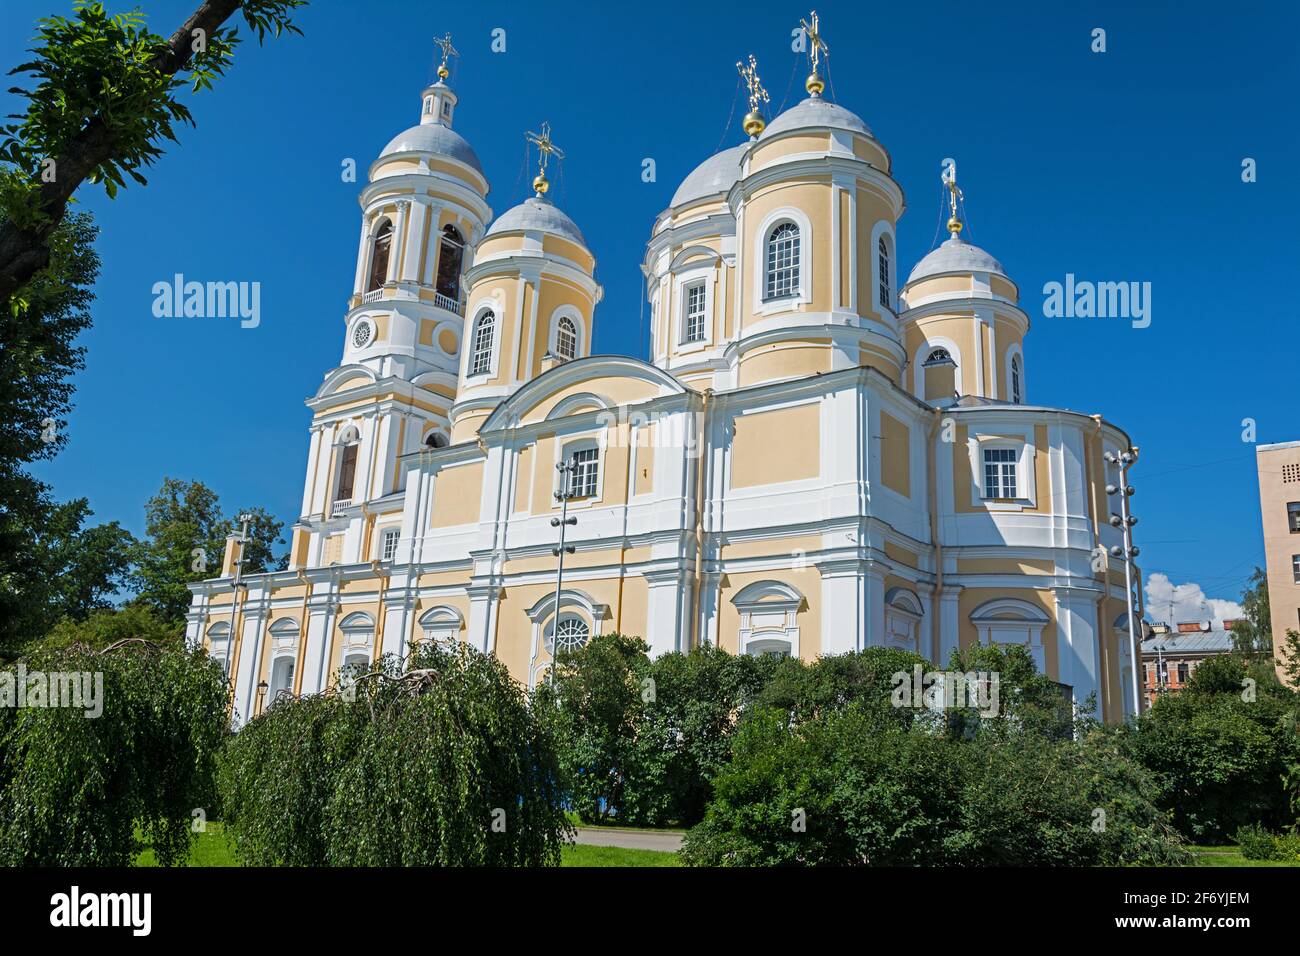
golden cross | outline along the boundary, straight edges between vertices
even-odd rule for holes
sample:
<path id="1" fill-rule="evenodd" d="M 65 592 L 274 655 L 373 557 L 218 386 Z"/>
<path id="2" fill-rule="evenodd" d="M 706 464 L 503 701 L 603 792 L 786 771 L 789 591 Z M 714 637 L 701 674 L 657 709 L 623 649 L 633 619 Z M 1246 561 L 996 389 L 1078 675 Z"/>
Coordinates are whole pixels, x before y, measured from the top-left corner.
<path id="1" fill-rule="evenodd" d="M 438 75 L 443 78 L 449 75 L 447 64 L 449 56 L 460 56 L 452 44 L 450 32 L 440 38 L 434 37 L 434 43 L 440 48 L 442 56 L 441 62 L 438 68 Z"/>
<path id="2" fill-rule="evenodd" d="M 958 201 L 964 201 L 964 195 L 956 181 L 956 172 L 955 163 L 945 169 L 941 177 L 944 184 L 949 191 L 950 209 L 951 213 L 947 228 L 955 238 L 960 232 L 963 226 L 958 218 Z"/>
<path id="3" fill-rule="evenodd" d="M 550 134 L 551 130 L 549 122 L 543 122 L 540 133 L 535 133 L 530 131 L 526 133 L 527 140 L 537 146 L 539 153 L 539 172 L 544 175 L 548 159 L 552 154 L 558 159 L 564 159 L 564 151 L 554 143 Z"/>
<path id="4" fill-rule="evenodd" d="M 819 19 L 815 10 L 810 13 L 810 23 L 801 19 L 800 23 L 807 37 L 809 45 L 808 53 L 813 74 L 817 73 L 821 54 L 829 55 L 829 50 L 821 35 L 819 28 Z"/>
<path id="5" fill-rule="evenodd" d="M 751 53 L 748 58 L 748 66 L 742 61 L 738 61 L 736 65 L 741 76 L 747 85 L 749 105 L 751 112 L 759 112 L 761 103 L 770 103 L 769 94 L 763 86 L 757 70 L 756 58 Z"/>

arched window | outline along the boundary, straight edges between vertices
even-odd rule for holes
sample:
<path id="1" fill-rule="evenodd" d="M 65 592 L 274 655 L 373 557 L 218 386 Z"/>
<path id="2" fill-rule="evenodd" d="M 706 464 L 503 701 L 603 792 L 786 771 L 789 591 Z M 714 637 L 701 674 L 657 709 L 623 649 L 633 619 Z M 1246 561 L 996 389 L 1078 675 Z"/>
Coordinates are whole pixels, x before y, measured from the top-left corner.
<path id="1" fill-rule="evenodd" d="M 941 348 L 936 348 L 930 352 L 926 360 L 926 364 L 935 364 L 946 361 L 948 362 L 952 361 L 951 356 L 947 349 Z"/>
<path id="2" fill-rule="evenodd" d="M 878 238 L 878 269 L 879 291 L 879 302 L 882 307 L 892 309 L 892 299 L 890 283 L 890 270 L 888 242 L 883 235 Z"/>
<path id="3" fill-rule="evenodd" d="M 424 446 L 436 449 L 448 446 L 448 439 L 442 432 L 436 431 L 432 431 L 426 437 L 424 441 Z"/>
<path id="4" fill-rule="evenodd" d="M 292 695 L 293 681 L 296 661 L 292 656 L 282 656 L 275 659 L 272 669 L 272 675 L 269 688 L 268 701 L 271 704 L 275 703 L 280 697 Z"/>
<path id="5" fill-rule="evenodd" d="M 589 637 L 589 628 L 585 621 L 575 616 L 566 616 L 561 618 L 558 624 L 548 628 L 547 645 L 548 650 L 554 653 L 562 654 L 575 652 L 585 645 Z M 556 649 L 558 644 L 558 653 Z"/>
<path id="6" fill-rule="evenodd" d="M 354 490 L 359 448 L 359 443 L 356 430 L 353 428 L 346 431 L 342 437 L 344 444 L 340 458 L 337 487 L 335 495 L 335 507 L 345 507 L 350 505 Z"/>
<path id="7" fill-rule="evenodd" d="M 777 225 L 769 235 L 767 242 L 766 260 L 767 266 L 764 297 L 764 301 L 792 297 L 799 293 L 800 275 L 800 240 L 798 227 L 793 222 L 784 222 Z"/>
<path id="8" fill-rule="evenodd" d="M 373 291 L 381 288 L 386 280 L 389 263 L 390 250 L 393 230 L 391 222 L 385 218 L 375 232 L 372 244 L 371 265 L 365 291 Z"/>
<path id="9" fill-rule="evenodd" d="M 745 586 L 731 599 L 739 614 L 738 640 L 741 653 L 749 655 L 764 655 L 799 656 L 799 630 L 798 613 L 806 606 L 802 594 L 790 585 L 774 580 L 761 580 Z"/>
<path id="10" fill-rule="evenodd" d="M 578 336 L 576 325 L 570 317 L 566 316 L 560 318 L 557 326 L 555 348 L 557 356 L 566 360 L 572 360 L 576 355 Z"/>
<path id="11" fill-rule="evenodd" d="M 435 289 L 437 293 L 459 303 L 461 270 L 465 243 L 462 236 L 455 226 L 449 224 L 443 228 L 439 251 Z"/>
<path id="12" fill-rule="evenodd" d="M 1016 404 L 1020 404 L 1022 400 L 1021 373 L 1020 360 L 1019 356 L 1012 356 L 1010 368 L 1011 370 L 1011 401 Z"/>
<path id="13" fill-rule="evenodd" d="M 491 369 L 495 324 L 495 314 L 489 310 L 481 314 L 476 324 L 471 360 L 470 375 L 487 374 Z"/>

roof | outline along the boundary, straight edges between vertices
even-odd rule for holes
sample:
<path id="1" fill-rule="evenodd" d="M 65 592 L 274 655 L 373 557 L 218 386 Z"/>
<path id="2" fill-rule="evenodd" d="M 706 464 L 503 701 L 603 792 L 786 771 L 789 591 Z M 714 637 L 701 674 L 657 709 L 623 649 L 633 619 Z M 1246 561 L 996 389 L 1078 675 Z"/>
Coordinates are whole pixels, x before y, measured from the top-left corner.
<path id="1" fill-rule="evenodd" d="M 585 241 L 579 229 L 572 219 L 548 201 L 537 197 L 532 197 L 508 210 L 495 220 L 487 232 L 487 236 L 514 231 L 535 231 L 546 232 L 585 245 Z"/>
<path id="2" fill-rule="evenodd" d="M 739 178 L 741 161 L 749 144 L 740 144 L 717 153 L 700 164 L 686 177 L 673 195 L 670 205 L 674 207 L 707 197 L 728 192 Z"/>
<path id="3" fill-rule="evenodd" d="M 819 97 L 809 97 L 777 116 L 766 128 L 760 138 L 766 138 L 785 131 L 811 127 L 824 127 L 849 130 L 868 136 L 873 135 L 863 120 L 851 111 Z"/>
<path id="4" fill-rule="evenodd" d="M 949 239 L 926 255 L 913 269 L 907 280 L 907 285 L 924 278 L 951 273 L 966 273 L 981 272 L 1007 276 L 1001 264 L 989 253 L 957 236 Z"/>
<path id="5" fill-rule="evenodd" d="M 422 152 L 440 155 L 462 162 L 481 174 L 483 170 L 476 154 L 466 140 L 449 127 L 439 123 L 425 123 L 410 128 L 397 135 L 382 149 L 381 157 L 404 152 Z"/>
<path id="6" fill-rule="evenodd" d="M 1154 635 L 1142 641 L 1142 654 L 1156 656 L 1158 645 L 1162 654 L 1175 655 L 1208 655 L 1229 652 L 1233 647 L 1232 634 L 1217 623 L 1210 630 L 1195 632 L 1172 632 Z"/>

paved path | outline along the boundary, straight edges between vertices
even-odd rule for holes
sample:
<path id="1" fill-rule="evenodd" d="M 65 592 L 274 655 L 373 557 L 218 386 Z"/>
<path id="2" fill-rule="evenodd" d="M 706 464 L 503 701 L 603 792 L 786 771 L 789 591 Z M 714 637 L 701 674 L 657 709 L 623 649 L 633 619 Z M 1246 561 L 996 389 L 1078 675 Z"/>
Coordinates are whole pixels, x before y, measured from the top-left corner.
<path id="1" fill-rule="evenodd" d="M 679 832 L 617 828 L 578 827 L 575 841 L 580 844 L 660 851 L 665 852 L 677 852 L 682 845 L 683 834 Z"/>

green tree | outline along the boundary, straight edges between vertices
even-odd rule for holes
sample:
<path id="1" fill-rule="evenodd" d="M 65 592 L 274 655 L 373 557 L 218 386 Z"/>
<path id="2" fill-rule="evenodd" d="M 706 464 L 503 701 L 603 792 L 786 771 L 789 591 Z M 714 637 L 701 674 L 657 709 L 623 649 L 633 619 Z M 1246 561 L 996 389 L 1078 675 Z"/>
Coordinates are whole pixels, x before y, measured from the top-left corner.
<path id="1" fill-rule="evenodd" d="M 1288 629 L 1285 636 L 1283 657 L 1281 665 L 1288 682 L 1293 689 L 1300 691 L 1300 631 L 1293 629 Z"/>
<path id="2" fill-rule="evenodd" d="M 151 845 L 163 865 L 183 863 L 190 850 L 195 809 L 210 815 L 214 807 L 213 773 L 216 755 L 227 733 L 228 688 L 220 667 L 203 653 L 127 639 L 97 650 L 82 644 L 39 649 L 24 660 L 30 686 L 32 672 L 100 675 L 99 715 L 87 718 L 88 708 L 41 706 L 0 706 L 0 866 L 126 866 L 143 847 Z M 7 686 L 16 694 L 14 670 L 10 672 Z M 7 684 L 0 674 L 0 694 Z"/>
<path id="3" fill-rule="evenodd" d="M 241 862 L 252 865 L 518 866 L 557 865 L 562 844 L 571 831 L 562 809 L 557 755 L 549 724 L 528 706 L 526 695 L 499 660 L 461 644 L 449 649 L 426 644 L 415 652 L 406 673 L 399 673 L 390 657 L 372 673 L 357 675 L 351 691 L 278 701 L 234 736 L 224 755 L 219 775 L 224 822 Z"/>
<path id="4" fill-rule="evenodd" d="M 1257 566 L 1249 579 L 1249 585 L 1242 591 L 1241 602 L 1245 615 L 1232 625 L 1231 634 L 1235 654 L 1249 660 L 1267 660 L 1273 656 L 1273 643 L 1270 606 L 1266 572 Z"/>
<path id="5" fill-rule="evenodd" d="M 239 37 L 226 23 L 237 10 L 260 43 L 268 34 L 299 33 L 291 14 L 307 0 L 205 0 L 168 39 L 149 31 L 139 10 L 110 16 L 101 3 L 77 0 L 71 18 L 56 16 L 39 20 L 33 58 L 13 70 L 34 82 L 31 88 L 16 91 L 28 101 L 25 114 L 0 130 L 0 161 L 9 165 L 0 179 L 0 304 L 21 308 L 29 300 L 26 285 L 52 262 L 51 238 L 60 225 L 72 196 L 84 181 L 101 184 L 111 199 L 129 178 L 144 185 L 142 170 L 160 158 L 164 141 L 176 139 L 175 124 L 193 123 L 190 111 L 176 95 L 188 83 L 194 91 L 210 87 L 230 66 Z"/>
<path id="6" fill-rule="evenodd" d="M 133 585 L 138 594 L 136 600 L 154 609 L 164 620 L 179 621 L 192 603 L 187 584 L 219 576 L 227 536 L 238 528 L 238 515 L 223 517 L 217 494 L 200 482 L 165 478 L 159 491 L 145 505 L 145 536 L 135 550 Z M 281 569 L 287 565 L 287 555 L 273 555 L 275 544 L 284 544 L 280 535 L 283 525 L 261 509 L 247 509 L 252 516 L 243 570 L 245 574 Z"/>

